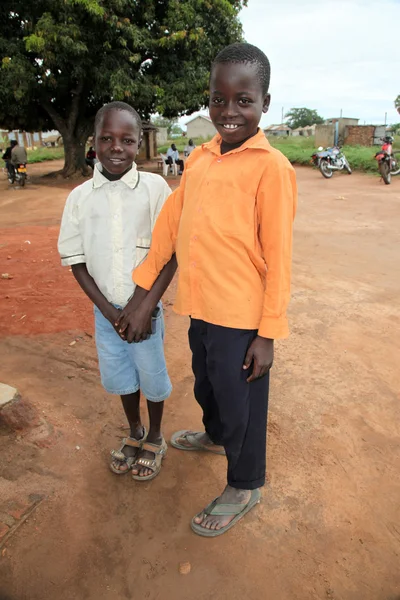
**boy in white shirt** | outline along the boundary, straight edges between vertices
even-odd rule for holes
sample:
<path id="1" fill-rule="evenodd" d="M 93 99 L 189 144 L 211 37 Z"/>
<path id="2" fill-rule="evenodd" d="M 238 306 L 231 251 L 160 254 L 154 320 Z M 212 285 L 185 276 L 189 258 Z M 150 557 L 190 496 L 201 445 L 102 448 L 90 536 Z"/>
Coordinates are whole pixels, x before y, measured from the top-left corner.
<path id="1" fill-rule="evenodd" d="M 95 165 L 93 178 L 74 189 L 68 197 L 63 215 L 58 245 L 63 266 L 72 266 L 73 274 L 83 290 L 94 303 L 96 340 L 102 384 L 108 392 L 120 395 L 130 429 L 130 436 L 123 439 L 120 449 L 112 451 L 111 471 L 119 475 L 132 470 L 133 479 L 144 481 L 154 478 L 160 471 L 167 448 L 161 429 L 164 400 L 168 398 L 172 389 L 166 366 L 163 346 L 164 330 L 163 311 L 159 301 L 177 269 L 175 256 L 168 263 L 150 292 L 133 298 L 134 286 L 131 275 L 133 269 L 144 260 L 150 247 L 152 231 L 159 212 L 171 191 L 163 178 L 153 173 L 138 172 L 134 161 L 142 138 L 142 124 L 138 113 L 125 102 L 112 102 L 99 109 L 95 121 L 95 148 L 99 162 Z M 140 389 L 147 399 L 150 426 L 148 434 L 142 424 L 140 414 Z M 127 315 L 129 326 L 122 333 L 118 323 L 122 314 Z"/>

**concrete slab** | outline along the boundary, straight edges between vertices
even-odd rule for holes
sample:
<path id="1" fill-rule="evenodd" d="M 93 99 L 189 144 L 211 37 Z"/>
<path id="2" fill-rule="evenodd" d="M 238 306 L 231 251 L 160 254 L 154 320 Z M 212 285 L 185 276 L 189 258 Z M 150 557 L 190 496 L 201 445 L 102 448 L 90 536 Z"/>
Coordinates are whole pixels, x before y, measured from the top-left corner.
<path id="1" fill-rule="evenodd" d="M 3 383 L 0 383 L 0 411 L 5 406 L 14 400 L 18 397 L 18 390 L 15 388 Z"/>

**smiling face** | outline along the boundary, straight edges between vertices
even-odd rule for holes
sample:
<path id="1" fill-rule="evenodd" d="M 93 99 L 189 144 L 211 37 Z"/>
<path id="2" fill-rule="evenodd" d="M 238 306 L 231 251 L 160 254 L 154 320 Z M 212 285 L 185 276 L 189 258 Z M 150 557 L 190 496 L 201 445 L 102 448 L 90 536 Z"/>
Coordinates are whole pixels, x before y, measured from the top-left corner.
<path id="1" fill-rule="evenodd" d="M 112 109 L 106 112 L 96 129 L 95 136 L 95 148 L 98 159 L 106 171 L 114 177 L 122 176 L 126 171 L 130 169 L 134 161 L 140 145 L 140 138 L 141 132 L 133 115 L 129 111 Z"/>
<path id="2" fill-rule="evenodd" d="M 237 63 L 223 62 L 215 64 L 212 70 L 210 81 L 210 96 L 209 111 L 211 120 L 225 143 L 229 145 L 237 145 L 256 134 L 262 113 L 268 111 L 271 95 L 263 93 L 256 66 L 250 63 Z"/>

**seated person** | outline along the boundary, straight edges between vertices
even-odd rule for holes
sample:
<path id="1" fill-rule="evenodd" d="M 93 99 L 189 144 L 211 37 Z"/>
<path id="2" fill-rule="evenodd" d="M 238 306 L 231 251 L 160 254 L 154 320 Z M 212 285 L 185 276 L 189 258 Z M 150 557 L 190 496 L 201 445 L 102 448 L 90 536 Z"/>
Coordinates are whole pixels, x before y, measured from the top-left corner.
<path id="1" fill-rule="evenodd" d="M 90 146 L 88 152 L 87 152 L 85 161 L 87 165 L 94 169 L 94 166 L 97 161 L 97 157 L 96 152 L 92 146 Z"/>
<path id="2" fill-rule="evenodd" d="M 184 168 L 184 163 L 182 159 L 180 159 L 178 150 L 177 150 L 176 146 L 173 142 L 170 147 L 167 151 L 167 158 L 166 160 L 167 164 L 171 165 L 175 162 L 178 166 L 179 168 L 179 172 L 180 176 L 183 172 Z"/>
<path id="3" fill-rule="evenodd" d="M 196 146 L 195 145 L 192 139 L 189 139 L 188 144 L 185 148 L 184 151 L 184 156 L 187 157 L 189 156 Z"/>

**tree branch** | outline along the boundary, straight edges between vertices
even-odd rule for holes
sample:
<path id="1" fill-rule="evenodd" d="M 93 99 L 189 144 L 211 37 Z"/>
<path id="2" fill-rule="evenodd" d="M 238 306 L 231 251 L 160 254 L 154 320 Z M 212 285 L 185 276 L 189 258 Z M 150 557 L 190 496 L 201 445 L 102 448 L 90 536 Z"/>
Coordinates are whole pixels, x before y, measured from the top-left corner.
<path id="1" fill-rule="evenodd" d="M 48 114 L 57 128 L 60 133 L 64 134 L 67 129 L 67 125 L 65 121 L 56 110 L 52 104 L 46 100 L 42 100 L 40 103 L 41 105 Z"/>
<path id="2" fill-rule="evenodd" d="M 76 89 L 71 91 L 72 97 L 71 107 L 67 123 L 69 131 L 74 131 L 79 112 L 79 103 L 83 88 L 83 80 L 80 80 L 77 85 Z"/>

